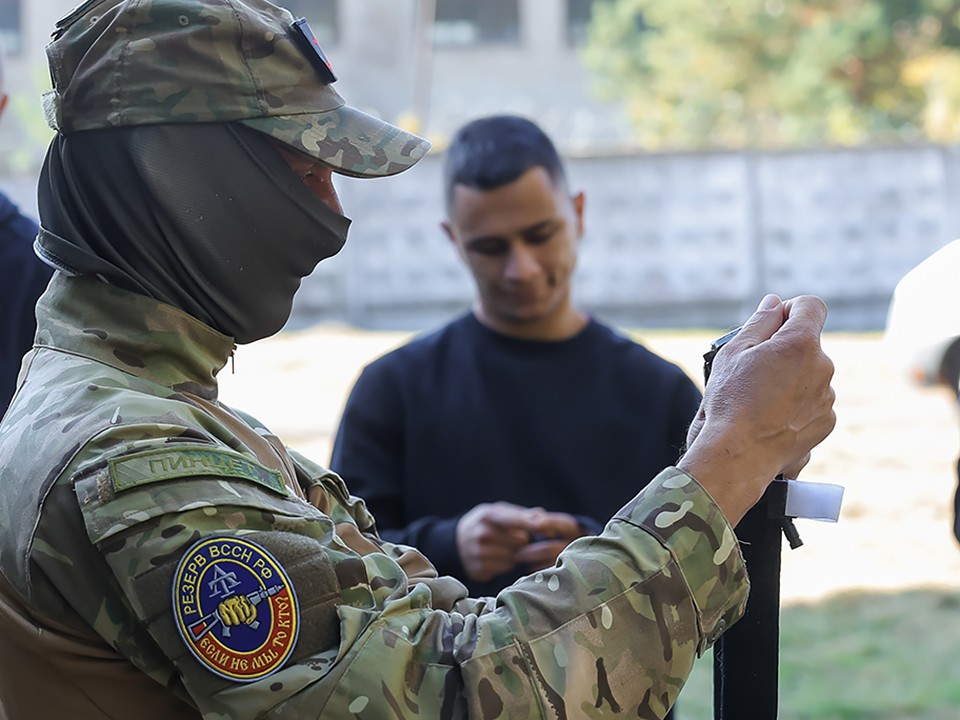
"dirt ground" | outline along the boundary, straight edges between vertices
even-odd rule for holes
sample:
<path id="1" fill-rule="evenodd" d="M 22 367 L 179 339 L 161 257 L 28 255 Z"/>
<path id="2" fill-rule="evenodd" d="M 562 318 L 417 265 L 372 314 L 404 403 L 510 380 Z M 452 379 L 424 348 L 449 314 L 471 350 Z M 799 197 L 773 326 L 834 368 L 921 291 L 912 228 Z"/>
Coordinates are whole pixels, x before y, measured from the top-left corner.
<path id="1" fill-rule="evenodd" d="M 827 334 L 823 345 L 836 364 L 837 429 L 818 449 L 801 479 L 842 484 L 846 489 L 840 523 L 797 522 L 805 544 L 801 549 L 784 551 L 782 589 L 784 603 L 819 599 L 845 590 L 902 590 L 908 588 L 960 588 L 960 547 L 951 534 L 953 492 L 960 425 L 955 400 L 946 389 L 915 387 L 897 369 L 887 364 L 880 334 Z M 326 464 L 341 407 L 357 373 L 365 363 L 407 339 L 407 334 L 362 331 L 335 326 L 323 326 L 312 330 L 286 333 L 237 351 L 234 375 L 228 366 L 221 374 L 222 400 L 256 415 L 292 446 Z M 646 345 L 685 367 L 693 378 L 700 378 L 701 355 L 716 332 L 655 332 L 637 334 Z"/>

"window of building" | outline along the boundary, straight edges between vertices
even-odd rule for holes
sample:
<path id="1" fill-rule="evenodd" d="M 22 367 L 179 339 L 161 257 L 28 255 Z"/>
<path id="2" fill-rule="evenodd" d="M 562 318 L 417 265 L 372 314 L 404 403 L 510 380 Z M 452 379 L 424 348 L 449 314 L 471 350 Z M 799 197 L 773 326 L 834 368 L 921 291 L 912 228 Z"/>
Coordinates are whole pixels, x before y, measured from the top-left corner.
<path id="1" fill-rule="evenodd" d="M 18 54 L 22 48 L 21 25 L 21 0 L 0 0 L 0 39 L 7 54 Z"/>
<path id="2" fill-rule="evenodd" d="M 581 45 L 586 41 L 591 18 L 594 0 L 567 0 L 567 32 L 568 40 L 571 45 Z"/>
<path id="3" fill-rule="evenodd" d="M 433 41 L 439 45 L 468 45 L 494 43 L 507 44 L 515 44 L 520 40 L 518 0 L 436 0 L 436 12 L 433 33 Z"/>
<path id="4" fill-rule="evenodd" d="M 338 0 L 285 0 L 276 3 L 288 9 L 297 18 L 304 17 L 308 20 L 322 47 L 328 47 L 336 44 L 340 40 L 339 7 Z"/>

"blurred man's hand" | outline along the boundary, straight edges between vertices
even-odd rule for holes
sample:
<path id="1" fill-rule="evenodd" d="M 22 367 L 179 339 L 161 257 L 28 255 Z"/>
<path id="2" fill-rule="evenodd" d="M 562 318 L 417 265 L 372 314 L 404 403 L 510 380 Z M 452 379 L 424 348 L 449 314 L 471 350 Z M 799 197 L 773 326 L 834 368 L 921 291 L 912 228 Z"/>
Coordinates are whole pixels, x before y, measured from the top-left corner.
<path id="1" fill-rule="evenodd" d="M 541 508 L 528 508 L 505 502 L 479 504 L 464 515 L 457 524 L 456 535 L 458 550 L 466 572 L 472 580 L 482 582 L 509 571 L 519 565 L 524 565 L 531 570 L 552 566 L 558 554 L 569 542 L 584 534 L 577 520 L 569 514 L 548 512 Z M 533 537 L 541 538 L 531 543 Z"/>

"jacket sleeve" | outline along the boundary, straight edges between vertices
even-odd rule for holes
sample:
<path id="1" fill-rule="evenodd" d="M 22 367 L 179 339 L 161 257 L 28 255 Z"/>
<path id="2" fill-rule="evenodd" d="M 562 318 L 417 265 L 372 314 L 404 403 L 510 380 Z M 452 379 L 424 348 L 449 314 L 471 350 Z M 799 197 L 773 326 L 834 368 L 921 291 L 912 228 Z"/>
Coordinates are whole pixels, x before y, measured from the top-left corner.
<path id="1" fill-rule="evenodd" d="M 4 321 L 0 333 L 0 417 L 4 413 L 13 395 L 23 355 L 31 349 L 36 331 L 35 308 L 37 300 L 46 288 L 53 271 L 33 253 L 32 244 L 38 229 L 34 222 L 16 212 L 7 204 L 9 215 L 0 227 L 0 285 L 3 289 L 4 307 Z M 0 194 L 0 206 L 6 204 Z"/>
<path id="2" fill-rule="evenodd" d="M 356 549 L 343 539 L 345 525 L 302 501 L 265 490 L 262 483 L 208 476 L 139 485 L 117 491 L 102 470 L 82 475 L 74 484 L 88 537 L 113 575 L 102 584 L 115 588 L 118 596 L 103 603 L 116 613 L 131 612 L 130 621 L 171 664 L 193 702 L 209 718 L 419 717 L 534 718 L 593 716 L 616 713 L 637 717 L 662 717 L 679 692 L 696 658 L 742 613 L 749 587 L 733 531 L 706 492 L 689 476 L 670 468 L 614 516 L 599 536 L 577 540 L 561 554 L 556 567 L 519 580 L 491 601 L 460 600 L 447 609 L 437 608 L 430 582 L 411 582 L 389 548 Z M 243 683 L 214 673 L 176 625 L 174 607 L 187 553 L 202 539 L 221 536 L 240 539 L 274 558 L 295 590 L 299 636 L 289 661 L 268 676 Z M 108 619 L 91 616 L 94 627 Z"/>

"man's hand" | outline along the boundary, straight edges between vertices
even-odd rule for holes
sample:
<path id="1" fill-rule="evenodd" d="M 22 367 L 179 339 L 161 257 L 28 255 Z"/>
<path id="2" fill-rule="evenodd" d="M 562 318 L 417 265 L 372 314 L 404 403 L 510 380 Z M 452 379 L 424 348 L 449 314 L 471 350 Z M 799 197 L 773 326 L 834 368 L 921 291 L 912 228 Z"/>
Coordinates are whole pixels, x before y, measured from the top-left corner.
<path id="1" fill-rule="evenodd" d="M 835 394 L 830 384 L 835 368 L 820 346 L 820 337 L 826 317 L 826 306 L 819 298 L 804 296 L 785 302 L 769 294 L 736 337 L 717 353 L 701 407 L 688 433 L 688 451 L 677 466 L 697 479 L 713 497 L 732 524 L 736 524 L 751 506 L 759 500 L 770 481 L 779 473 L 794 478 L 806 463 L 811 450 L 829 434 L 837 421 L 833 409 Z"/>
<path id="2" fill-rule="evenodd" d="M 571 516 L 564 513 L 550 513 L 541 508 L 528 508 L 504 502 L 480 504 L 469 511 L 457 523 L 456 536 L 458 551 L 468 577 L 472 580 L 482 582 L 513 569 L 519 564 L 527 565 L 531 569 L 539 569 L 553 564 L 558 554 L 569 542 L 582 534 L 577 521 Z M 547 539 L 536 543 L 529 542 L 534 534 Z"/>
<path id="3" fill-rule="evenodd" d="M 532 572 L 554 566 L 559 554 L 569 543 L 585 534 L 583 529 L 575 517 L 566 513 L 548 512 L 538 508 L 542 514 L 538 522 L 538 529 L 535 533 L 540 539 L 527 545 L 519 550 L 516 555 L 517 563 L 525 566 L 526 570 Z"/>

